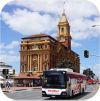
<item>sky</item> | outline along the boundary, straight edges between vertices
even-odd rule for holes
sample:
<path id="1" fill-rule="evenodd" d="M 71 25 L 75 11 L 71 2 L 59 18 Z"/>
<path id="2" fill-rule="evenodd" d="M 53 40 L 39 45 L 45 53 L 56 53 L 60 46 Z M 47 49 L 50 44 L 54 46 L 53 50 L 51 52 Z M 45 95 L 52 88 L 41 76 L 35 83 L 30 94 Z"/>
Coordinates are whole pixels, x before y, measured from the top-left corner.
<path id="1" fill-rule="evenodd" d="M 100 26 L 92 27 L 94 25 L 99 25 L 99 20 L 100 16 L 98 8 L 92 3 L 90 1 L 84 0 L 36 0 L 17 0 L 10 2 L 4 6 L 2 10 L 0 16 L 1 26 L 1 30 L 0 37 L 1 35 L 0 50 L 0 61 L 4 61 L 6 64 L 11 65 L 15 68 L 16 72 L 20 73 L 20 52 L 19 54 L 20 48 L 20 42 L 23 40 L 20 38 L 36 34 L 43 33 L 50 35 L 55 38 L 57 38 L 56 37 L 58 33 L 57 25 L 60 20 L 61 17 L 63 12 L 63 4 L 65 1 L 64 9 L 65 7 L 65 13 L 68 21 L 71 27 L 70 31 L 71 37 L 72 35 L 71 45 L 71 49 L 77 53 L 79 54 L 80 60 L 80 73 L 82 73 L 84 69 L 90 68 L 90 69 L 94 71 L 95 74 L 100 76 L 100 70 L 99 72 L 100 64 L 99 57 L 89 55 L 89 58 L 84 58 L 84 51 L 86 47 L 89 52 L 89 54 L 100 55 L 99 50 L 99 41 L 100 35 L 99 30 Z"/>

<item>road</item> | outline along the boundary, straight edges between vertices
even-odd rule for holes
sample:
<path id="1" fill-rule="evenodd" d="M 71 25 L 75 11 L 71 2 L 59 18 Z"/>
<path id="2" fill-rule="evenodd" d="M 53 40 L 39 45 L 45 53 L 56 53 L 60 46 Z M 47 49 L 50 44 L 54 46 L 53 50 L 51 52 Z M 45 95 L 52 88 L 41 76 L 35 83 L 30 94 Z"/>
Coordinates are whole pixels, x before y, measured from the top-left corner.
<path id="1" fill-rule="evenodd" d="M 42 93 L 41 89 L 32 89 L 34 90 L 29 89 L 29 90 L 18 91 L 14 91 L 9 93 L 5 93 L 6 96 L 12 99 L 17 100 L 55 100 L 55 97 L 54 99 L 53 97 L 52 99 L 50 99 L 52 98 L 42 97 Z M 73 99 L 69 99 L 68 97 L 68 100 L 74 100 L 83 99 L 87 99 L 93 97 L 96 93 L 97 91 L 95 89 L 96 85 L 87 85 L 87 90 L 83 93 L 85 94 L 79 94 L 74 96 Z M 67 99 L 56 99 L 56 100 L 65 100 Z"/>

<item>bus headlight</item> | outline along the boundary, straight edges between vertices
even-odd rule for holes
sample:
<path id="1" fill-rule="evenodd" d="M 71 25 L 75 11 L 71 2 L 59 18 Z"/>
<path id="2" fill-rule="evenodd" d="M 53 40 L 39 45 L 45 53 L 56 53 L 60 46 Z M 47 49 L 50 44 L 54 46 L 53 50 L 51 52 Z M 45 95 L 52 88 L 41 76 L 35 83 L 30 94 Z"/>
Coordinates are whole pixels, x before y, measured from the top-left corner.
<path id="1" fill-rule="evenodd" d="M 66 92 L 62 92 L 63 97 L 64 95 L 68 95 L 67 94 Z"/>

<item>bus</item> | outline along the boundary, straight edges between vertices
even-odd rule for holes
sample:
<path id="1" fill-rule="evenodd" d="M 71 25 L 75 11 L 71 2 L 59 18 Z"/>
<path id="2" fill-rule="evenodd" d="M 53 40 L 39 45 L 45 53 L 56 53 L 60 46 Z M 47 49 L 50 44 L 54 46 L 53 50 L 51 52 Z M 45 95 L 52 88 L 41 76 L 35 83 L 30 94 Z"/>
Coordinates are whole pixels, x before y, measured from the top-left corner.
<path id="1" fill-rule="evenodd" d="M 84 92 L 86 89 L 87 88 L 86 75 L 85 75 L 78 73 L 72 71 L 74 70 L 70 69 L 52 69 L 44 71 L 43 72 L 42 87 L 42 97 L 62 97 L 66 98 L 70 97 L 71 98 L 75 95 L 80 93 L 84 93 Z"/>

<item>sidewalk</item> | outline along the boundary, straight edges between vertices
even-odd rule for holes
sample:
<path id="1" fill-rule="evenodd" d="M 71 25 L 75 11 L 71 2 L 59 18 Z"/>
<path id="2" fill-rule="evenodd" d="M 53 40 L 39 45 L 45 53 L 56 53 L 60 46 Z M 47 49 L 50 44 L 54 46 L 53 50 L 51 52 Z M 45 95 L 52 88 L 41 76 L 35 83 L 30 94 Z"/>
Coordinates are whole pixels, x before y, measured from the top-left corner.
<path id="1" fill-rule="evenodd" d="M 41 86 L 37 86 L 39 87 L 14 87 L 14 91 L 18 91 L 22 90 L 33 89 L 31 88 L 35 89 L 38 89 L 43 87 Z M 6 92 L 13 91 L 13 87 L 12 87 L 9 89 L 6 88 Z M 4 92 L 5 92 L 5 88 L 0 89 Z"/>

